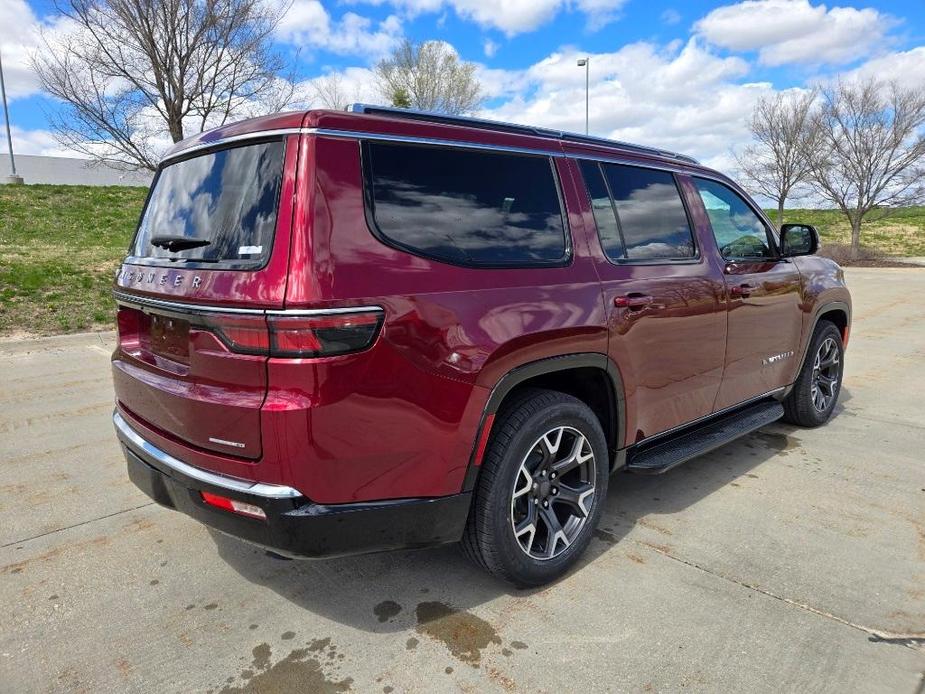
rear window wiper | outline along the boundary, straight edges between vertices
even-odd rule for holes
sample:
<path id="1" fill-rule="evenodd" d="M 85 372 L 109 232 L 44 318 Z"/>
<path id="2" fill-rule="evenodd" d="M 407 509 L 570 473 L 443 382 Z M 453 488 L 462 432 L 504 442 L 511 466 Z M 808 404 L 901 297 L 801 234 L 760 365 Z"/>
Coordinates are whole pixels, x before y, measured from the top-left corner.
<path id="1" fill-rule="evenodd" d="M 169 252 L 174 252 L 211 245 L 211 241 L 204 239 L 198 239 L 184 236 L 166 235 L 155 235 L 150 238 L 150 245 L 163 248 Z"/>

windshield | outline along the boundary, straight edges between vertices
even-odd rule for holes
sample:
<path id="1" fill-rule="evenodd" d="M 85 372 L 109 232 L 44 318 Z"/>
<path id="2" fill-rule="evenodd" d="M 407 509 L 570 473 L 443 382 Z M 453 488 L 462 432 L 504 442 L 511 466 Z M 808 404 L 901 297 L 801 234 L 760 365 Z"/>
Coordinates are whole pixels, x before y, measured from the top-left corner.
<path id="1" fill-rule="evenodd" d="M 162 168 L 156 180 L 129 255 L 135 258 L 154 259 L 164 264 L 176 262 L 199 263 L 246 269 L 264 265 L 272 245 L 282 176 L 284 145 L 282 140 L 225 149 L 183 160 Z"/>

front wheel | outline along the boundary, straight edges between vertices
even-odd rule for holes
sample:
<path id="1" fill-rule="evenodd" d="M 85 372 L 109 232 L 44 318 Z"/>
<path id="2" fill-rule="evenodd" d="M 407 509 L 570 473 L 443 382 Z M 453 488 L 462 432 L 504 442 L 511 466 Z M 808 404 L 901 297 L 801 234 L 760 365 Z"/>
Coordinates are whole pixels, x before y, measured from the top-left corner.
<path id="1" fill-rule="evenodd" d="M 840 392 L 844 363 L 844 354 L 841 333 L 833 323 L 826 321 L 821 321 L 814 334 L 804 363 L 792 390 L 784 401 L 785 419 L 794 424 L 806 427 L 817 427 L 827 422 L 832 414 Z"/>
<path id="2" fill-rule="evenodd" d="M 543 585 L 565 573 L 586 549 L 599 519 L 606 496 L 609 473 L 609 462 L 606 442 L 599 420 L 586 404 L 572 396 L 553 391 L 531 389 L 519 395 L 501 414 L 495 426 L 479 477 L 474 503 L 462 543 L 464 551 L 478 564 L 500 578 L 522 586 Z"/>

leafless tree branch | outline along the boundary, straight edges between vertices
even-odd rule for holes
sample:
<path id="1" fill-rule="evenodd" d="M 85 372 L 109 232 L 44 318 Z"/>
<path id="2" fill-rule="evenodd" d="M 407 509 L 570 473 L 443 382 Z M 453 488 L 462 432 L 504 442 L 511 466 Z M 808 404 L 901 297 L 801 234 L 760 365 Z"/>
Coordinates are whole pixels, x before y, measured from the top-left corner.
<path id="1" fill-rule="evenodd" d="M 45 31 L 41 47 L 31 60 L 45 91 L 64 102 L 66 109 L 52 119 L 56 135 L 63 144 L 94 159 L 131 168 L 154 168 L 165 143 L 181 141 L 187 134 L 226 123 L 230 118 L 280 110 L 293 98 L 293 81 L 280 76 L 284 62 L 272 49 L 272 35 L 285 9 L 275 9 L 260 0 L 56 0 L 56 6 L 71 28 Z"/>
<path id="2" fill-rule="evenodd" d="M 788 198 L 801 191 L 801 186 L 809 180 L 810 164 L 814 150 L 818 148 L 818 139 L 814 130 L 813 106 L 817 96 L 816 92 L 808 92 L 797 96 L 779 93 L 774 96 L 760 99 L 755 108 L 750 125 L 754 143 L 735 155 L 740 174 L 744 184 L 751 192 L 765 196 L 775 201 L 777 205 L 777 222 L 782 224 L 784 206 Z"/>
<path id="3" fill-rule="evenodd" d="M 375 70 L 382 96 L 394 105 L 407 105 L 416 109 L 439 112 L 454 115 L 471 113 L 476 110 L 482 102 L 481 87 L 475 75 L 475 63 L 461 61 L 451 47 L 441 41 L 428 41 L 420 44 L 405 40 L 388 59 L 381 61 Z"/>
<path id="4" fill-rule="evenodd" d="M 811 182 L 818 195 L 836 205 L 848 218 L 852 231 L 852 255 L 858 257 L 862 221 L 872 213 L 882 217 L 893 208 L 921 203 L 925 196 L 925 89 L 904 89 L 896 84 L 870 79 L 856 83 L 842 81 L 822 91 L 822 106 L 814 118 L 820 146 L 811 160 Z"/>

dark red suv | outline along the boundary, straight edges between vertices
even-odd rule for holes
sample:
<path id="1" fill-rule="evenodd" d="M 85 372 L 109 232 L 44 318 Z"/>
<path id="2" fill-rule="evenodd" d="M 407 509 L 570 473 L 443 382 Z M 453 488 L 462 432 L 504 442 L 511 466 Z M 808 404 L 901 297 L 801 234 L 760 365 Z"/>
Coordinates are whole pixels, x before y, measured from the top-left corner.
<path id="1" fill-rule="evenodd" d="M 825 423 L 838 400 L 851 303 L 839 266 L 814 254 L 818 241 L 813 227 L 787 224 L 779 233 L 733 181 L 681 154 L 525 126 L 361 106 L 347 112 L 311 111 L 250 120 L 198 135 L 173 147 L 159 169 L 133 242 L 116 280 L 119 344 L 112 359 L 117 406 L 114 418 L 132 480 L 153 499 L 215 528 L 290 556 L 312 557 L 457 542 L 484 568 L 519 585 L 542 584 L 563 573 L 585 550 L 601 513 L 611 472 L 658 473 L 782 417 L 806 427 Z"/>

